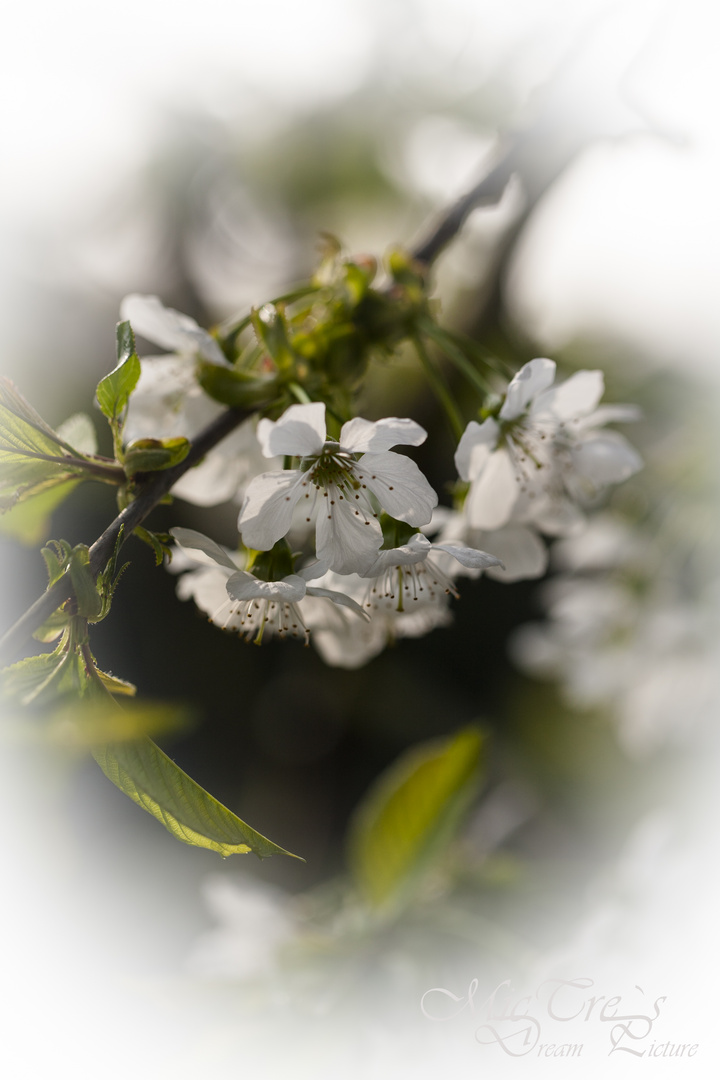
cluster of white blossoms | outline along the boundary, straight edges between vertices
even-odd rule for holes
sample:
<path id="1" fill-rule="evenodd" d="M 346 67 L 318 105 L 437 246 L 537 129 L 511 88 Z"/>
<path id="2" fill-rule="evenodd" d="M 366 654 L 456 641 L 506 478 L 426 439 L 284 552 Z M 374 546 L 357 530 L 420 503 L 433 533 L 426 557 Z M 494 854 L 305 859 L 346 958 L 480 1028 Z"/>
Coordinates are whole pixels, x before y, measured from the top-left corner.
<path id="1" fill-rule="evenodd" d="M 449 605 L 459 576 L 489 575 L 507 581 L 543 575 L 547 564 L 545 537 L 572 532 L 583 519 L 583 505 L 609 485 L 626 479 L 641 466 L 640 457 L 619 433 L 602 429 L 607 422 L 634 418 L 636 411 L 628 406 L 599 407 L 604 382 L 600 371 L 581 371 L 554 387 L 555 363 L 539 358 L 526 364 L 511 381 L 501 402 L 481 423 L 470 421 L 454 455 L 460 483 L 454 507 L 438 507 L 438 496 L 413 459 L 393 448 L 421 446 L 428 434 L 410 418 L 350 419 L 333 439 L 327 432 L 325 402 L 294 403 L 276 420 L 249 421 L 184 476 L 174 493 L 200 505 L 239 500 L 239 552 L 227 551 L 200 534 L 183 528 L 172 531 L 181 553 L 173 568 L 183 571 L 177 587 L 181 598 L 192 597 L 213 622 L 257 642 L 272 634 L 310 639 L 328 663 L 358 668 L 398 638 L 418 636 L 451 620 Z M 204 394 L 193 374 L 198 357 L 217 365 L 227 364 L 215 340 L 189 318 L 164 308 L 156 298 L 131 296 L 123 303 L 123 314 L 139 333 L 174 353 L 142 360 L 142 374 L 130 404 L 125 434 L 131 437 L 193 436 L 223 409 Z"/>
<path id="2" fill-rule="evenodd" d="M 681 742 L 691 733 L 716 717 L 720 690 L 720 625 L 717 602 L 720 582 L 706 583 L 700 600 L 682 594 L 679 575 L 666 573 L 652 536 L 645 536 L 616 516 L 605 514 L 597 516 L 579 536 L 565 539 L 554 548 L 553 563 L 560 572 L 543 586 L 542 598 L 547 616 L 546 621 L 527 624 L 519 629 L 510 643 L 515 662 L 530 675 L 557 680 L 565 697 L 572 708 L 609 710 L 616 722 L 620 744 L 630 756 L 643 756 L 670 742 Z"/>

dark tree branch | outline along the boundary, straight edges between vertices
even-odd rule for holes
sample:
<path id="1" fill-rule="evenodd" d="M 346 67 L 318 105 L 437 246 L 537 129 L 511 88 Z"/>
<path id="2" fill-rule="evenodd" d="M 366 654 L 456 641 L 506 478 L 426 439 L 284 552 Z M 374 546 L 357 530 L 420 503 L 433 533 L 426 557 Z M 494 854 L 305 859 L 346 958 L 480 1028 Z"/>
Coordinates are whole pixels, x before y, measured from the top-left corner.
<path id="1" fill-rule="evenodd" d="M 516 140 L 510 147 L 503 158 L 468 192 L 457 200 L 437 221 L 428 235 L 410 251 L 414 259 L 429 267 L 449 243 L 457 236 L 471 212 L 480 206 L 493 205 L 500 201 L 510 178 L 517 169 L 521 148 L 520 140 Z"/>

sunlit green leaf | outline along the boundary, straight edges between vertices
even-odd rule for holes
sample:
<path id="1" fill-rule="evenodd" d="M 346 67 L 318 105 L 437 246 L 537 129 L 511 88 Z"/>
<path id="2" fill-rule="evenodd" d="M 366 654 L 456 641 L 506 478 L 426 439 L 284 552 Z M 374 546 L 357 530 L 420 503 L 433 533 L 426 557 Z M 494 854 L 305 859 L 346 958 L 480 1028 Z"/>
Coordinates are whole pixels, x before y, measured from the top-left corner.
<path id="1" fill-rule="evenodd" d="M 83 451 L 77 450 L 66 441 L 65 435 L 53 431 L 7 379 L 0 377 L 0 513 L 12 512 L 3 524 L 3 531 L 30 543 L 42 539 L 46 531 L 50 512 L 66 497 L 80 479 L 94 477 L 107 481 L 116 482 L 111 464 L 101 459 L 86 459 Z M 67 423 L 84 444 L 91 445 L 94 434 L 89 431 L 87 418 L 74 417 Z M 32 501 L 32 505 L 25 510 L 17 510 L 18 505 Z"/>
<path id="2" fill-rule="evenodd" d="M 141 372 L 141 365 L 135 350 L 134 336 L 129 321 L 118 323 L 116 332 L 118 363 L 114 370 L 100 381 L 96 390 L 98 405 L 105 416 L 111 420 L 117 419 L 126 408 L 129 398 L 139 379 Z"/>
<path id="3" fill-rule="evenodd" d="M 67 639 L 65 635 L 57 648 L 52 652 L 26 658 L 5 669 L 3 673 L 3 692 L 5 697 L 17 700 L 21 705 L 40 704 L 58 699 L 67 693 L 80 695 L 86 687 L 87 677 L 78 654 L 74 651 L 66 649 Z"/>
<path id="4" fill-rule="evenodd" d="M 224 856 L 253 852 L 261 858 L 276 854 L 291 854 L 252 829 L 194 781 L 148 738 L 135 743 L 109 745 L 92 753 L 110 780 L 130 798 L 164 825 L 172 835 L 184 843 L 213 850 Z"/>
<path id="5" fill-rule="evenodd" d="M 356 812 L 349 834 L 349 859 L 357 885 L 366 901 L 375 908 L 395 910 L 409 899 L 420 878 L 433 867 L 452 839 L 479 786 L 484 738 L 476 728 L 466 728 L 450 739 L 435 740 L 413 747 L 399 758 L 375 783 Z"/>
<path id="6" fill-rule="evenodd" d="M 0 733 L 4 741 L 47 744 L 72 753 L 84 753 L 108 742 L 131 742 L 147 736 L 167 735 L 187 727 L 189 719 L 187 709 L 174 704 L 158 702 L 128 702 L 121 708 L 107 697 L 92 697 L 71 702 L 54 709 L 46 709 L 30 713 L 26 710 L 5 712 Z"/>
<path id="7" fill-rule="evenodd" d="M 79 477 L 68 480 L 53 481 L 51 485 L 43 489 L 37 490 L 33 497 L 18 502 L 0 516 L 0 533 L 10 536 L 24 544 L 33 547 L 47 538 L 50 528 L 50 521 L 52 513 L 69 495 L 80 482 Z"/>
<path id="8" fill-rule="evenodd" d="M 7 379 L 0 377 L 0 509 L 8 509 L 21 499 L 58 484 L 64 484 L 76 474 L 72 461 L 68 459 L 65 445 Z"/>
<path id="9" fill-rule="evenodd" d="M 70 417 L 57 428 L 57 435 L 67 443 L 83 454 L 92 455 L 97 454 L 97 437 L 95 427 L 90 417 L 84 413 L 77 413 Z"/>

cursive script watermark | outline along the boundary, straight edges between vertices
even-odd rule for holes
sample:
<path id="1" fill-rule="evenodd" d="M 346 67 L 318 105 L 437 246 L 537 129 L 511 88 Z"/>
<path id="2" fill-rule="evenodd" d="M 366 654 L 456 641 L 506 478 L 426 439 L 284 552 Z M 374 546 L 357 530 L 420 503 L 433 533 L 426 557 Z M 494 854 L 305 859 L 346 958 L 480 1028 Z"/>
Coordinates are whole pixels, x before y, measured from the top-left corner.
<path id="1" fill-rule="evenodd" d="M 699 1051 L 699 1042 L 662 1040 L 655 1029 L 667 999 L 666 995 L 651 997 L 639 984 L 622 993 L 603 994 L 598 992 L 594 980 L 586 976 L 570 979 L 554 978 L 544 980 L 533 993 L 518 994 L 507 979 L 487 994 L 481 992 L 479 980 L 474 977 L 464 994 L 456 994 L 447 988 L 435 987 L 424 992 L 419 1008 L 426 1019 L 435 1022 L 449 1022 L 461 1014 L 472 1015 L 475 1041 L 482 1045 L 497 1045 L 506 1054 L 513 1057 L 582 1057 L 586 1044 L 585 1033 L 598 1028 L 604 1036 L 601 1044 L 608 1055 L 630 1055 L 637 1058 L 693 1058 Z"/>

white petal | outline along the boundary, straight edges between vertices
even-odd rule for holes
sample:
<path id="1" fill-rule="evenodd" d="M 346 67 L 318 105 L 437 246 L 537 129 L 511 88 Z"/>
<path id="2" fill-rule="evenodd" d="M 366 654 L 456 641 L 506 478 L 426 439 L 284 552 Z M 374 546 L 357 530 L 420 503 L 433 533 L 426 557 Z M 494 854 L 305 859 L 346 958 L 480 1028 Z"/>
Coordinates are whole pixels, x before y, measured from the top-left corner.
<path id="1" fill-rule="evenodd" d="M 379 452 L 388 450 L 397 445 L 419 446 L 427 439 L 427 432 L 413 420 L 405 418 L 386 418 L 376 422 L 371 422 L 360 417 L 356 417 L 343 425 L 340 436 L 340 444 L 343 449 L 355 453 L 363 453 L 369 451 Z"/>
<path id="2" fill-rule="evenodd" d="M 356 514 L 350 503 L 345 500 L 331 508 L 329 499 L 322 499 L 316 529 L 316 555 L 334 571 L 341 574 L 364 573 L 375 559 L 382 540 L 382 531 L 375 517 L 366 518 L 362 513 Z"/>
<path id="3" fill-rule="evenodd" d="M 205 507 L 214 506 L 228 501 L 237 495 L 242 481 L 245 477 L 244 462 L 239 459 L 229 462 L 223 448 L 218 447 L 211 451 L 195 466 L 188 470 L 173 487 L 172 494 L 196 505 Z"/>
<path id="4" fill-rule="evenodd" d="M 548 416 L 559 421 L 567 421 L 587 416 L 597 407 L 604 391 L 604 375 L 600 370 L 589 371 L 578 371 L 563 383 L 546 391 L 535 400 L 531 410 L 532 418 Z"/>
<path id="5" fill-rule="evenodd" d="M 292 603 L 300 600 L 306 595 L 306 582 L 297 575 L 289 575 L 281 581 L 267 581 L 259 579 L 250 573 L 243 571 L 238 571 L 226 581 L 226 590 L 231 599 L 238 601 L 245 601 L 257 599 L 273 600 L 282 603 Z"/>
<path id="6" fill-rule="evenodd" d="M 379 500 L 381 506 L 393 517 L 414 526 L 424 525 L 430 522 L 433 510 L 438 502 L 438 497 L 414 461 L 407 457 L 388 451 L 381 453 L 368 453 L 361 458 L 355 471 L 357 476 Z"/>
<path id="7" fill-rule="evenodd" d="M 509 582 L 540 577 L 544 574 L 548 563 L 548 549 L 536 531 L 525 526 L 510 524 L 504 528 L 486 535 L 483 541 L 496 554 L 502 559 L 505 568 L 491 568 L 488 572 L 488 576 L 499 581 Z"/>
<path id="8" fill-rule="evenodd" d="M 502 566 L 501 560 L 497 557 L 481 550 L 460 545 L 448 544 L 434 544 L 432 549 L 443 551 L 449 554 L 464 566 L 475 569 L 484 569 L 494 566 Z"/>
<path id="9" fill-rule="evenodd" d="M 363 576 L 367 578 L 374 578 L 379 576 L 391 567 L 405 565 L 413 565 L 425 561 L 435 545 L 431 545 L 426 537 L 418 534 L 406 544 L 396 548 L 380 550 L 374 563 L 368 569 Z"/>
<path id="10" fill-rule="evenodd" d="M 264 473 L 254 478 L 248 486 L 238 519 L 238 526 L 245 546 L 258 550 L 268 550 L 287 533 L 291 525 L 294 507 L 300 497 L 303 474 L 297 470 L 282 470 L 274 473 Z"/>
<path id="11" fill-rule="evenodd" d="M 492 453 L 484 470 L 472 484 L 465 503 L 465 513 L 471 526 L 475 528 L 494 530 L 501 527 L 508 521 L 518 494 L 518 487 L 512 463 L 508 452 L 502 447 Z"/>
<path id="12" fill-rule="evenodd" d="M 180 548 L 192 554 L 195 561 L 203 565 L 217 565 L 229 568 L 235 573 L 238 569 L 237 565 L 226 552 L 210 538 L 194 530 L 180 527 L 170 528 L 170 533 Z"/>
<path id="13" fill-rule="evenodd" d="M 298 404 L 290 406 L 276 422 L 264 419 L 258 423 L 257 436 L 264 455 L 270 457 L 288 455 L 302 457 L 319 453 L 323 448 L 326 436 L 325 405 L 321 402 L 307 404 Z"/>
<path id="14" fill-rule="evenodd" d="M 227 594 L 225 586 L 227 578 L 227 572 L 216 564 L 211 567 L 199 567 L 180 576 L 176 588 L 177 595 L 181 600 L 193 599 L 199 608 L 211 618 L 218 614 L 218 624 L 222 626 L 231 607 Z"/>
<path id="15" fill-rule="evenodd" d="M 552 536 L 566 536 L 578 533 L 585 526 L 585 518 L 579 507 L 570 499 L 562 496 L 540 500 L 531 514 L 531 523 L 537 527 L 542 533 Z"/>
<path id="16" fill-rule="evenodd" d="M 478 475 L 487 464 L 491 453 L 496 448 L 500 432 L 500 428 L 495 419 L 487 418 L 481 425 L 474 421 L 470 421 L 461 438 L 455 454 L 455 463 L 459 476 L 465 481 L 469 481 Z"/>
<path id="17" fill-rule="evenodd" d="M 325 575 L 329 570 L 327 563 L 317 560 L 307 566 L 297 571 L 298 576 L 302 577 L 304 581 L 316 580 Z"/>
<path id="18" fill-rule="evenodd" d="M 630 404 L 607 404 L 599 407 L 586 417 L 579 421 L 578 428 L 582 430 L 602 426 L 609 423 L 623 422 L 634 422 L 642 419 L 643 413 L 638 406 Z"/>
<path id="19" fill-rule="evenodd" d="M 556 368 L 554 361 L 546 358 L 536 358 L 524 365 L 511 381 L 506 392 L 505 400 L 499 414 L 500 418 L 504 420 L 513 420 L 526 411 L 529 402 L 551 386 L 555 378 Z"/>
<path id="20" fill-rule="evenodd" d="M 151 342 L 176 352 L 198 353 L 206 359 L 227 367 L 228 363 L 217 342 L 190 317 L 164 306 L 157 296 L 132 294 L 125 297 L 121 304 L 121 319 L 129 320 L 134 331 Z"/>
<path id="21" fill-rule="evenodd" d="M 625 438 L 617 432 L 607 431 L 586 438 L 572 453 L 573 463 L 578 473 L 597 488 L 624 481 L 642 468 L 642 460 L 637 452 Z"/>
<path id="22" fill-rule="evenodd" d="M 318 587 L 307 586 L 307 595 L 316 597 L 327 598 L 337 605 L 346 607 L 361 615 L 364 619 L 369 620 L 369 616 L 355 600 L 343 593 Z"/>

